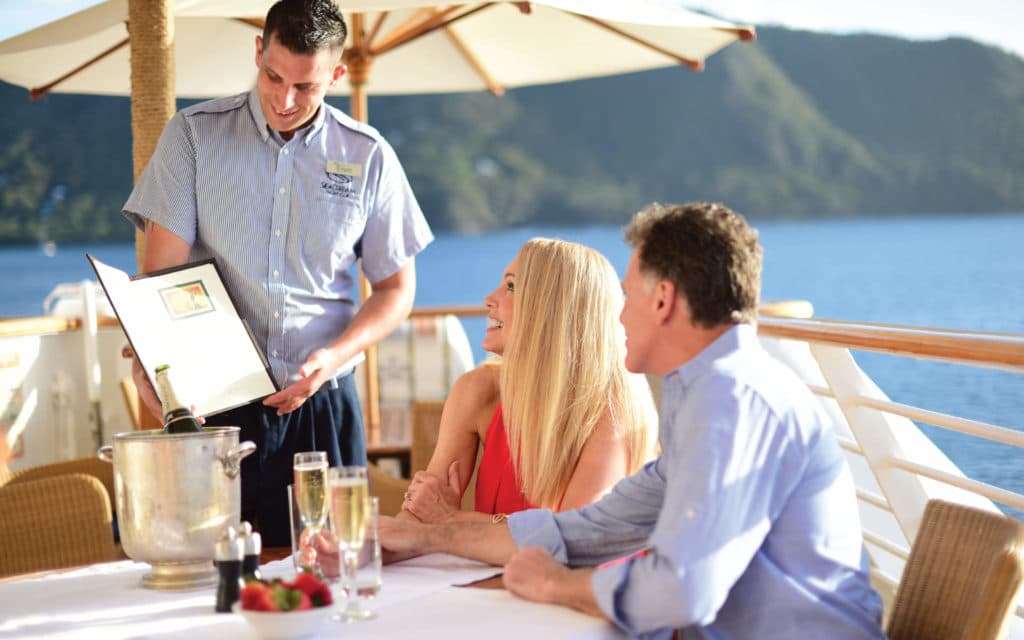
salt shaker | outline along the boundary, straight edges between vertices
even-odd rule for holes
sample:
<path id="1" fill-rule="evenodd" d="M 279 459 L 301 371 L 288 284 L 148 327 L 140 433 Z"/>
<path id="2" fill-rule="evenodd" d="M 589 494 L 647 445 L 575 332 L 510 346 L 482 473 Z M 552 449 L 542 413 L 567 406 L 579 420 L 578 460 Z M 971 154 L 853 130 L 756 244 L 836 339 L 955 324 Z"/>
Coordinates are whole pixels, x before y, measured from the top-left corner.
<path id="1" fill-rule="evenodd" d="M 259 567 L 259 563 L 261 550 L 261 534 L 252 530 L 251 524 L 247 521 L 242 521 L 240 525 L 240 531 L 239 535 L 242 541 L 244 553 L 242 568 L 242 576 L 244 580 L 249 580 L 253 579 L 258 580 L 262 577 Z"/>
<path id="2" fill-rule="evenodd" d="M 233 604 L 239 600 L 241 588 L 243 587 L 242 568 L 244 553 L 244 548 L 242 539 L 238 537 L 236 530 L 232 527 L 228 527 L 224 534 L 215 546 L 215 564 L 218 570 L 219 580 L 216 595 L 215 612 L 230 612 Z"/>

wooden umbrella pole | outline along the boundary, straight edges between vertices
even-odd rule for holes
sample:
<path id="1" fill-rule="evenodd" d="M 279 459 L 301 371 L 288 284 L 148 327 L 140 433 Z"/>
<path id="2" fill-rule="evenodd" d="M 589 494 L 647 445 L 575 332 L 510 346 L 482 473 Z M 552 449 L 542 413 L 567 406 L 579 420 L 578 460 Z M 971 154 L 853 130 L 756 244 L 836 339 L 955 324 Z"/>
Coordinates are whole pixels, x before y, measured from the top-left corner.
<path id="1" fill-rule="evenodd" d="M 367 103 L 365 85 L 372 59 L 368 52 L 369 43 L 363 36 L 363 14 L 353 14 L 351 28 L 352 44 L 344 51 L 343 58 L 351 88 L 350 97 L 350 115 L 355 119 L 364 123 L 368 122 Z M 370 346 L 365 353 L 364 385 L 366 397 L 363 412 L 368 444 L 377 444 L 381 438 L 380 428 L 381 422 L 380 410 L 379 363 L 376 346 Z M 361 271 L 359 278 L 360 297 L 364 302 L 372 292 L 372 286 Z"/>
<path id="2" fill-rule="evenodd" d="M 128 25 L 131 71 L 131 106 L 134 177 L 137 181 L 155 150 L 163 129 L 175 112 L 174 20 L 172 0 L 130 0 Z M 162 425 L 149 411 L 141 411 L 141 428 L 157 428 Z M 141 271 L 145 236 L 136 231 L 136 255 L 138 267 Z"/>

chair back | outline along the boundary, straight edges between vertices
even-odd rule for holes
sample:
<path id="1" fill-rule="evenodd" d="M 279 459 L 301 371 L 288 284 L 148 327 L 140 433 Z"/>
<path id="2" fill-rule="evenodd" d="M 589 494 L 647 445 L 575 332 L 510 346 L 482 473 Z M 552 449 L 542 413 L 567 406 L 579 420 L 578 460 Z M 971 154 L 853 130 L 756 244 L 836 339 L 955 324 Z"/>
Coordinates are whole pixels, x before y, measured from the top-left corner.
<path id="1" fill-rule="evenodd" d="M 896 594 L 887 630 L 890 640 L 928 639 L 991 640 L 1003 637 L 1024 577 L 1024 525 L 1002 514 L 938 500 L 930 500 L 927 505 Z"/>
<path id="2" fill-rule="evenodd" d="M 437 443 L 444 403 L 440 401 L 415 401 L 412 406 L 413 433 L 410 454 L 410 470 L 413 477 L 417 471 L 426 470 Z M 467 488 L 463 495 L 461 506 L 462 510 L 473 511 L 475 504 L 475 491 L 476 481 L 482 450 L 482 445 L 477 448 L 476 462 L 472 471 Z"/>
<path id="3" fill-rule="evenodd" d="M 431 458 L 437 442 L 444 403 L 440 401 L 413 401 L 412 406 L 412 440 L 410 454 L 410 472 L 412 476 L 418 471 L 425 470 Z"/>

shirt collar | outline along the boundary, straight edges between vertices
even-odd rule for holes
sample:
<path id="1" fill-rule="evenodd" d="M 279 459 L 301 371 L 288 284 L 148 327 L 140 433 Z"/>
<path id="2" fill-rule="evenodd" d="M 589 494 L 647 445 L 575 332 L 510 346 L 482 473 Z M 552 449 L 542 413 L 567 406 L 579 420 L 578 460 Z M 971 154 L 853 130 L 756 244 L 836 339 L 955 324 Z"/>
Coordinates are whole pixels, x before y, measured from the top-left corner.
<path id="1" fill-rule="evenodd" d="M 248 106 L 257 128 L 258 133 L 265 143 L 269 139 L 271 131 L 262 110 L 256 87 L 248 93 Z M 325 100 L 321 105 L 312 121 L 308 126 L 297 133 L 302 135 L 302 143 L 308 146 L 323 127 L 326 117 L 327 104 Z"/>
<path id="2" fill-rule="evenodd" d="M 268 140 L 270 131 L 258 98 L 257 90 L 254 88 L 249 92 L 248 99 L 248 107 L 256 125 L 257 131 L 265 143 Z"/>
<path id="3" fill-rule="evenodd" d="M 756 327 L 751 324 L 742 323 L 735 325 L 720 336 L 693 358 L 665 376 L 666 382 L 676 378 L 682 386 L 687 386 L 711 368 L 715 362 L 743 348 L 753 345 L 759 344 Z"/>

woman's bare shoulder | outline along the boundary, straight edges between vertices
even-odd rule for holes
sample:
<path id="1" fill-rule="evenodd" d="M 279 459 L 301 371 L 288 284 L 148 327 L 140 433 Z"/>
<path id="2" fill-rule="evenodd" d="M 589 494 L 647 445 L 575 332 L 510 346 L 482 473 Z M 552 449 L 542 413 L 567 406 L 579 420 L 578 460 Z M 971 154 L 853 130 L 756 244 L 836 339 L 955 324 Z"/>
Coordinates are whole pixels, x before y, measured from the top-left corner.
<path id="1" fill-rule="evenodd" d="M 498 365 L 485 363 L 465 373 L 456 380 L 450 392 L 449 399 L 455 396 L 464 396 L 470 404 L 483 405 L 495 404 L 500 395 L 499 375 L 500 369 Z"/>
<path id="2" fill-rule="evenodd" d="M 487 427 L 500 399 L 499 367 L 491 364 L 484 364 L 460 376 L 453 385 L 445 404 L 445 410 L 466 418 L 476 432 L 483 438 Z"/>

